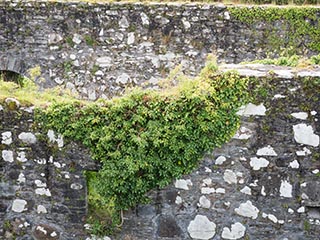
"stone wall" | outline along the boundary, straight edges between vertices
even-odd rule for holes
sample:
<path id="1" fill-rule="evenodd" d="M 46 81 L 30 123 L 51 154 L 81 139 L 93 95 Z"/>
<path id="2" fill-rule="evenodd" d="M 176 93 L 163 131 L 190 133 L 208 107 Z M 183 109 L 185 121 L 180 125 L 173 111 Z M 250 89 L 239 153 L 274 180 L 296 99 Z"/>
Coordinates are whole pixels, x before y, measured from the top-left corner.
<path id="1" fill-rule="evenodd" d="M 240 129 L 231 141 L 205 155 L 198 168 L 193 173 L 175 181 L 166 188 L 150 192 L 151 204 L 138 206 L 134 209 L 124 212 L 124 223 L 121 231 L 115 234 L 112 239 L 136 240 L 145 239 L 173 240 L 197 239 L 296 240 L 318 240 L 320 235 L 320 151 L 319 146 L 320 126 L 319 122 L 320 106 L 320 92 L 319 88 L 320 68 L 301 70 L 257 65 L 238 66 L 234 65 L 220 66 L 225 70 L 236 68 L 242 76 L 260 76 L 260 81 L 265 83 L 265 88 L 261 90 L 261 104 L 250 104 L 239 111 L 242 121 Z M 33 108 L 20 107 L 16 100 L 8 98 L 0 106 L 0 239 L 85 239 L 84 225 L 87 212 L 86 191 L 86 182 L 81 172 L 85 169 L 94 170 L 98 167 L 91 162 L 88 152 L 80 146 L 64 139 L 53 131 L 43 132 L 33 122 Z"/>
<path id="2" fill-rule="evenodd" d="M 88 152 L 76 144 L 64 141 L 62 137 L 52 131 L 45 133 L 41 132 L 34 124 L 33 117 L 33 108 L 20 107 L 16 100 L 8 98 L 5 102 L 0 105 L 0 209 L 0 239 L 43 239 L 80 239 L 85 237 L 84 227 L 87 210 L 87 190 L 86 181 L 83 175 L 83 170 L 92 170 L 97 168 L 90 158 Z"/>
<path id="3" fill-rule="evenodd" d="M 220 62 L 233 63 L 265 57 L 267 53 L 274 54 L 273 46 L 267 38 L 273 32 L 282 39 L 284 49 L 288 44 L 290 25 L 285 21 L 246 23 L 238 21 L 225 5 L 169 4 L 129 4 L 123 3 L 97 4 L 27 1 L 0 1 L 0 70 L 10 70 L 30 77 L 43 87 L 51 87 L 55 85 L 62 85 L 84 98 L 94 100 L 99 97 L 109 98 L 115 94 L 122 92 L 125 86 L 144 85 L 155 87 L 160 78 L 167 76 L 169 71 L 181 64 L 185 73 L 192 75 L 196 74 L 204 64 L 206 58 L 209 53 L 215 53 Z M 294 40 L 299 43 L 299 52 L 308 55 L 316 53 L 307 47 L 311 40 L 307 37 L 307 33 Z M 318 19 L 306 19 L 317 27 Z"/>

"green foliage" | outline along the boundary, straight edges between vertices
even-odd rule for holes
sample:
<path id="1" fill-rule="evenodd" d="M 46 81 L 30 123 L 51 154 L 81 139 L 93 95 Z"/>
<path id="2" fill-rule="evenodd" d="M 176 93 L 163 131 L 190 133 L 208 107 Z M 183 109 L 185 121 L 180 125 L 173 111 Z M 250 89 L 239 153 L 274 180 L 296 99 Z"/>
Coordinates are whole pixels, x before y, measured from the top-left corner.
<path id="1" fill-rule="evenodd" d="M 302 50 L 301 47 L 301 39 L 309 39 L 306 45 L 307 48 L 314 51 L 320 51 L 320 23 L 317 19 L 319 14 L 319 9 L 312 7 L 288 7 L 284 8 L 274 7 L 234 7 L 232 6 L 228 8 L 232 15 L 232 17 L 243 23 L 253 26 L 262 22 L 273 23 L 270 28 L 264 30 L 264 34 L 268 43 L 269 50 L 275 49 L 279 51 L 281 47 L 292 48 L 297 52 Z M 287 33 L 285 37 L 279 37 L 279 25 L 284 28 Z"/>
<path id="2" fill-rule="evenodd" d="M 177 86 L 157 91 L 134 89 L 122 97 L 107 101 L 83 105 L 79 103 L 65 104 L 55 104 L 37 113 L 37 121 L 44 124 L 46 128 L 55 129 L 66 137 L 81 142 L 90 149 L 94 159 L 102 163 L 102 169 L 93 176 L 89 176 L 89 199 L 97 209 L 103 205 L 107 206 L 114 205 L 115 210 L 125 209 L 147 201 L 146 194 L 152 189 L 165 186 L 173 180 L 191 172 L 195 168 L 205 152 L 219 146 L 230 139 L 234 134 L 239 125 L 239 118 L 236 114 L 238 108 L 248 100 L 248 79 L 239 77 L 236 72 L 218 73 L 216 65 L 209 63 L 201 73 L 199 77 L 193 80 L 187 79 L 181 79 Z"/>

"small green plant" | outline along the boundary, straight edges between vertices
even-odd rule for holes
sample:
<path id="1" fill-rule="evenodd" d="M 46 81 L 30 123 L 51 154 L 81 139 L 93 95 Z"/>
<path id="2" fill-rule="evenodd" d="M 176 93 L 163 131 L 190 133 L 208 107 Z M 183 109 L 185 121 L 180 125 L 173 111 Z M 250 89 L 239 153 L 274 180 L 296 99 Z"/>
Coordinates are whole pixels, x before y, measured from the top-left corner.
<path id="1" fill-rule="evenodd" d="M 96 45 L 96 40 L 90 35 L 85 35 L 84 37 L 85 41 L 88 46 L 92 47 Z"/>

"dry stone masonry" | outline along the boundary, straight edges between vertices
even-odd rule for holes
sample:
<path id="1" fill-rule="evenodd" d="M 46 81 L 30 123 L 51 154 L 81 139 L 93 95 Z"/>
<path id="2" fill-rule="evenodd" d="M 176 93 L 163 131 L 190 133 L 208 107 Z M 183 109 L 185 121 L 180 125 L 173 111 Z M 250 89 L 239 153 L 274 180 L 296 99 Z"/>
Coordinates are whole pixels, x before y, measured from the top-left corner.
<path id="1" fill-rule="evenodd" d="M 54 85 L 64 86 L 84 98 L 94 100 L 99 97 L 110 98 L 115 94 L 123 91 L 125 86 L 144 85 L 155 88 L 160 78 L 167 76 L 169 72 L 180 64 L 186 74 L 191 75 L 197 74 L 204 64 L 208 53 L 215 53 L 219 60 L 228 63 L 236 63 L 265 57 L 268 52 L 272 56 L 274 50 L 265 37 L 271 32 L 275 32 L 284 39 L 288 38 L 288 28 L 287 23 L 279 21 L 273 22 L 258 22 L 254 24 L 248 24 L 238 21 L 225 5 L 162 3 L 135 4 L 117 3 L 92 4 L 77 2 L 29 1 L 0 1 L 0 70 L 9 70 L 31 77 L 44 87 L 50 87 Z M 295 39 L 301 44 L 300 52 L 306 54 L 316 54 L 307 47 L 310 40 L 303 33 L 301 39 Z M 306 21 L 317 24 L 317 19 L 306 19 Z"/>

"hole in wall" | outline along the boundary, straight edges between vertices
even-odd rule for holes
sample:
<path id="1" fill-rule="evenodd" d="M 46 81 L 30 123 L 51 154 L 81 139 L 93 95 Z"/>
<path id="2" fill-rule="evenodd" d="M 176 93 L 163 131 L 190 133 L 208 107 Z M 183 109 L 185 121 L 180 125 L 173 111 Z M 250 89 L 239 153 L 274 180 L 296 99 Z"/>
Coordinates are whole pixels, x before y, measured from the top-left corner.
<path id="1" fill-rule="evenodd" d="M 23 85 L 23 81 L 24 77 L 20 74 L 16 72 L 8 70 L 0 70 L 0 80 L 2 80 L 8 82 L 13 82 L 18 84 L 18 85 L 22 87 Z"/>

